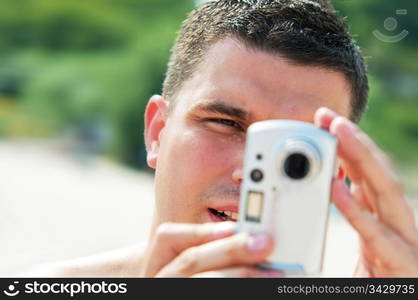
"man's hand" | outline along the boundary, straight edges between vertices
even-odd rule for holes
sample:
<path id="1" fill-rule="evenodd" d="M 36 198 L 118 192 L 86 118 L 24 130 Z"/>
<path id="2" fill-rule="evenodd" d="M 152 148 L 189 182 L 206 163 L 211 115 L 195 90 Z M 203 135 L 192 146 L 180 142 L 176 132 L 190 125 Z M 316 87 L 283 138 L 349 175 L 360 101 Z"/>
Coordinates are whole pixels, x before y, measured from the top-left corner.
<path id="1" fill-rule="evenodd" d="M 146 264 L 142 275 L 148 277 L 281 277 L 280 272 L 260 270 L 253 266 L 258 263 L 263 262 L 273 249 L 273 242 L 272 238 L 264 234 L 252 236 L 242 233 L 235 235 L 235 224 L 231 222 L 224 222 L 220 223 L 192 224 L 166 223 L 159 226 L 150 244 L 146 258 Z"/>
<path id="2" fill-rule="evenodd" d="M 333 202 L 359 234 L 360 238 L 360 256 L 355 275 L 363 277 L 418 277 L 418 234 L 412 210 L 408 205 L 400 184 L 391 169 L 388 158 L 373 142 L 370 138 L 355 125 L 348 120 L 325 108 L 320 108 L 315 115 L 315 124 L 319 127 L 330 131 L 339 140 L 338 155 L 344 169 L 352 183 L 350 189 L 343 178 L 336 178 L 333 183 L 332 194 Z"/>

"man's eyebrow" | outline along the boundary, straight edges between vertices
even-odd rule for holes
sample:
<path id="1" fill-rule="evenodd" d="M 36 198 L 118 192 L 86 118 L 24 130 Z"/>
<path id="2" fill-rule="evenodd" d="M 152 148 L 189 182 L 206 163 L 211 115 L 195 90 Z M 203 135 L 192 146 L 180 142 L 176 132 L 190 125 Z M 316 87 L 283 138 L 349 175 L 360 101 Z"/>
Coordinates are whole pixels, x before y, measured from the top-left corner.
<path id="1" fill-rule="evenodd" d="M 253 118 L 252 114 L 251 114 L 244 110 L 240 108 L 231 105 L 219 100 L 214 100 L 216 101 L 208 101 L 200 103 L 197 104 L 192 107 L 192 111 L 201 111 L 209 113 L 216 113 L 230 116 L 238 119 L 245 120 L 252 120 Z"/>

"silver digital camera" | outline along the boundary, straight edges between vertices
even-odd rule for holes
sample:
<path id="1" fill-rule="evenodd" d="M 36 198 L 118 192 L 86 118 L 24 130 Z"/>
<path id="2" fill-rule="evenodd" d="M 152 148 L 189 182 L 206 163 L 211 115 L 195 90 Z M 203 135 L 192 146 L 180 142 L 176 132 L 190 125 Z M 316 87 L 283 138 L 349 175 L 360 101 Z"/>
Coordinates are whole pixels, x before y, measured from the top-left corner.
<path id="1" fill-rule="evenodd" d="M 268 259 L 261 267 L 281 270 L 287 275 L 314 275 L 319 273 L 322 269 L 324 247 L 330 202 L 330 195 L 331 183 L 336 171 L 336 157 L 337 139 L 324 130 L 320 129 L 309 123 L 287 120 L 270 120 L 255 123 L 248 128 L 245 155 L 243 181 L 241 187 L 239 221 L 238 231 L 252 233 L 263 231 L 271 234 L 275 241 L 275 247 Z"/>

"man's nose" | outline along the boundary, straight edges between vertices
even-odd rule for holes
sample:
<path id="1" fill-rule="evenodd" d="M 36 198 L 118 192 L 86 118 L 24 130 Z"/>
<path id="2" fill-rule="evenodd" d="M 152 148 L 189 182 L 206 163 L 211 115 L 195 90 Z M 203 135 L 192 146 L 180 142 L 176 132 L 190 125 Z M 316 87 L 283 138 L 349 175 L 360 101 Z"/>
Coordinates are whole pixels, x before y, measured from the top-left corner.
<path id="1" fill-rule="evenodd" d="M 241 184 L 243 175 L 243 172 L 242 167 L 238 167 L 240 168 L 236 168 L 233 172 L 232 175 L 232 179 L 234 183 Z"/>

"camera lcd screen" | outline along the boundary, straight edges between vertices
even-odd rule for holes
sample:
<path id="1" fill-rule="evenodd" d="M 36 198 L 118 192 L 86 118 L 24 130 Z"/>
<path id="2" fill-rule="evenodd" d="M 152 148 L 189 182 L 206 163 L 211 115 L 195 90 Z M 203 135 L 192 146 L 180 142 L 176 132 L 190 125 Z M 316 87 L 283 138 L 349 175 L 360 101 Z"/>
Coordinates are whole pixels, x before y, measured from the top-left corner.
<path id="1" fill-rule="evenodd" d="M 249 191 L 247 196 L 246 215 L 246 221 L 256 222 L 260 222 L 261 220 L 261 215 L 264 196 L 265 195 L 261 192 Z"/>

